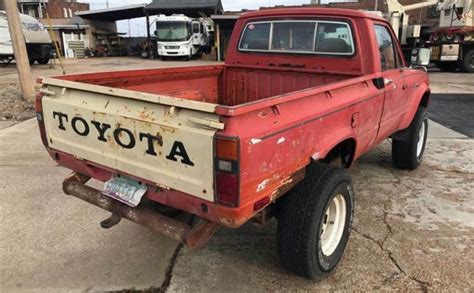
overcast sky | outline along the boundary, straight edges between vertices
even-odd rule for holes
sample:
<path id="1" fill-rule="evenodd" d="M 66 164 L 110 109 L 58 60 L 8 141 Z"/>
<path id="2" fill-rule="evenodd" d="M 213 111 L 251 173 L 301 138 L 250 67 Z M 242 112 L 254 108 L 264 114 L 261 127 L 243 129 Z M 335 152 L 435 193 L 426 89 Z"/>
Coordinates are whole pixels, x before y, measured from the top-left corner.
<path id="1" fill-rule="evenodd" d="M 232 11 L 244 9 L 255 9 L 261 7 L 265 7 L 277 5 L 297 5 L 310 3 L 310 0 L 221 0 L 225 11 Z M 130 30 L 132 36 L 146 36 L 146 27 L 144 19 L 134 19 L 130 21 Z M 109 0 L 109 7 L 125 6 L 132 4 L 149 3 L 152 1 L 136 0 Z M 79 2 L 86 2 L 90 3 L 91 9 L 101 9 L 106 8 L 107 2 L 106 0 L 79 0 Z M 128 21 L 118 21 L 118 28 L 119 32 L 128 33 L 129 28 Z"/>

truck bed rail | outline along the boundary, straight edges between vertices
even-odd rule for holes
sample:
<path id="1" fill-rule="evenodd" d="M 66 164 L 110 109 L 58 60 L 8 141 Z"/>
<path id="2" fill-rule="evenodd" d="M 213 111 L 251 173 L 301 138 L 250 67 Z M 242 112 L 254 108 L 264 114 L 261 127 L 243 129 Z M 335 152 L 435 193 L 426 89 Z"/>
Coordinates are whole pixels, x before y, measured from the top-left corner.
<path id="1" fill-rule="evenodd" d="M 110 96 L 137 100 L 182 108 L 200 111 L 210 113 L 214 113 L 217 105 L 215 104 L 178 98 L 159 94 L 153 94 L 118 88 L 115 88 L 73 81 L 64 80 L 56 78 L 41 78 L 42 84 L 47 85 L 56 86 L 62 88 L 61 94 L 63 95 L 67 90 L 78 90 L 84 92 L 89 92 L 103 94 Z"/>

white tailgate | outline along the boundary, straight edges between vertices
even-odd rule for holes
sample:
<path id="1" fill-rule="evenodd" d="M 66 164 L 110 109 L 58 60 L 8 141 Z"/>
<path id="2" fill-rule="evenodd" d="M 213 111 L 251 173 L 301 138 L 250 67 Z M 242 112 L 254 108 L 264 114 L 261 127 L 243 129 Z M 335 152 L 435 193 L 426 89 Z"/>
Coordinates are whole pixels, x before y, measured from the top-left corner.
<path id="1" fill-rule="evenodd" d="M 43 97 L 43 113 L 49 147 L 89 161 L 153 182 L 160 186 L 167 187 L 184 192 L 209 201 L 214 201 L 213 172 L 213 138 L 216 130 L 190 121 L 189 118 L 220 122 L 216 114 L 192 110 L 127 98 L 52 86 L 48 86 L 48 91 L 57 94 Z M 103 131 L 102 137 L 99 131 Z"/>

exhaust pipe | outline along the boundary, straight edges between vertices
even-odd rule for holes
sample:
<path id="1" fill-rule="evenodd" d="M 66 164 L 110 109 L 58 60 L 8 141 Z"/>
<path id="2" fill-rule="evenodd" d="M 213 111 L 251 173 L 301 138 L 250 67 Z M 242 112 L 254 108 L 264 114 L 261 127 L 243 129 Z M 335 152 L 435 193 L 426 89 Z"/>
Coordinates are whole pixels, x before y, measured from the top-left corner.
<path id="1" fill-rule="evenodd" d="M 200 218 L 194 227 L 161 214 L 155 211 L 139 206 L 133 208 L 104 195 L 100 191 L 84 184 L 91 178 L 78 173 L 73 172 L 63 181 L 63 189 L 66 194 L 74 196 L 110 212 L 114 215 L 121 217 L 165 235 L 182 243 L 192 249 L 198 248 L 206 244 L 218 229 L 220 225 Z"/>

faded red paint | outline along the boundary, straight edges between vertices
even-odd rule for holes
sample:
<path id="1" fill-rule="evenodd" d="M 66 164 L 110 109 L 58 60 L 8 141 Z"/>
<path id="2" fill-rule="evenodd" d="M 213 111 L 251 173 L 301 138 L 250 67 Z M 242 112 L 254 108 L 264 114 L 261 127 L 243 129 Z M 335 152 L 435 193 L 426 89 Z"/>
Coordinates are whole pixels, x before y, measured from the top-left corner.
<path id="1" fill-rule="evenodd" d="M 202 200 L 182 192 L 151 188 L 146 196 L 150 199 L 229 227 L 238 227 L 253 217 L 259 211 L 254 210 L 255 203 L 270 197 L 273 201 L 301 179 L 305 168 L 311 161 L 323 159 L 336 146 L 347 139 L 355 143 L 354 160 L 397 131 L 408 127 L 414 116 L 423 96 L 429 95 L 428 75 L 424 72 L 404 67 L 382 72 L 377 44 L 373 27 L 374 22 L 391 28 L 385 20 L 358 11 L 334 9 L 301 8 L 297 9 L 275 9 L 246 14 L 237 22 L 229 47 L 226 64 L 221 66 L 206 66 L 166 69 L 159 69 L 76 75 L 61 77 L 68 80 L 150 93 L 173 95 L 180 98 L 217 103 L 216 111 L 226 128 L 217 135 L 239 138 L 240 156 L 240 195 L 238 207 L 228 207 Z M 354 56 L 347 58 L 283 54 L 245 53 L 237 51 L 237 44 L 243 28 L 248 21 L 279 18 L 292 19 L 334 19 L 348 21 L 353 28 L 356 50 Z M 104 181 L 120 171 L 106 168 L 95 163 L 77 159 L 71 154 L 60 153 L 50 149 L 50 154 L 62 165 L 85 175 Z M 374 79 L 389 78 L 394 82 L 381 89 L 376 88 Z M 402 56 L 401 49 L 398 44 L 398 54 Z M 132 174 L 125 174 L 139 180 Z"/>

